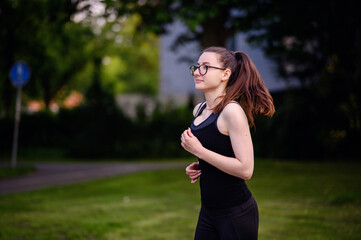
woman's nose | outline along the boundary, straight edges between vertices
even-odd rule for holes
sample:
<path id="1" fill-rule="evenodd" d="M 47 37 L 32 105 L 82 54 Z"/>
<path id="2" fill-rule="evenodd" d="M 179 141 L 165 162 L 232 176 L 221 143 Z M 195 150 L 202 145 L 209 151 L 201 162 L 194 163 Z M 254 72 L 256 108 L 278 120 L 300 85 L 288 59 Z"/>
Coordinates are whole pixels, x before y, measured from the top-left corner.
<path id="1" fill-rule="evenodd" d="M 199 68 L 196 68 L 195 72 L 194 70 L 194 76 L 200 76 L 200 72 Z"/>

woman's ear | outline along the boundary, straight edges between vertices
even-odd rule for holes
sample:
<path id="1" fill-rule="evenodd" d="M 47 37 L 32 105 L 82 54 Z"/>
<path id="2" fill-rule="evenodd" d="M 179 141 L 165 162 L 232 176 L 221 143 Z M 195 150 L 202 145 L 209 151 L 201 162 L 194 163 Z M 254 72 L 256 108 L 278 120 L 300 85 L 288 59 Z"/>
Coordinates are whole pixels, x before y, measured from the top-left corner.
<path id="1" fill-rule="evenodd" d="M 232 72 L 231 71 L 228 67 L 224 72 L 222 79 L 222 81 L 224 81 L 228 80 L 231 75 Z"/>

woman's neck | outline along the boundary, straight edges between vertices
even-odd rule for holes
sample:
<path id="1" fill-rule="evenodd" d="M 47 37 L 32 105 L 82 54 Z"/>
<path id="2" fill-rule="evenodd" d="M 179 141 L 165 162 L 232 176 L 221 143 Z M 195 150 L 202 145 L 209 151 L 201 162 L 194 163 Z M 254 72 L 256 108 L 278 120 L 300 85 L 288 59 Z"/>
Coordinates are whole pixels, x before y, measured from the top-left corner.
<path id="1" fill-rule="evenodd" d="M 220 89 L 222 90 L 214 91 L 204 92 L 205 100 L 206 98 L 207 109 L 212 109 L 221 101 L 222 97 L 225 93 L 224 94 L 224 89 Z"/>

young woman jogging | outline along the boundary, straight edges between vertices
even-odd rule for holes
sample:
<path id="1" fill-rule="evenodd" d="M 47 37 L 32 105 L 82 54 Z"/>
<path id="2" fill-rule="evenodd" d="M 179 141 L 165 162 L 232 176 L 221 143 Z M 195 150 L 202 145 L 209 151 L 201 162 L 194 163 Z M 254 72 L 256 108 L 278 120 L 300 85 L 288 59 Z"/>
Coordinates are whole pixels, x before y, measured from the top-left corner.
<path id="1" fill-rule="evenodd" d="M 196 66 L 191 66 L 190 70 L 195 82 L 195 88 L 203 92 L 206 100 L 204 103 L 199 103 L 194 109 L 194 119 L 190 127 L 181 134 L 181 144 L 184 149 L 197 157 L 198 161 L 191 164 L 186 168 L 186 173 L 190 178 L 192 183 L 196 183 L 200 177 L 201 201 L 201 207 L 194 239 L 199 240 L 234 240 L 238 239 L 247 240 L 254 240 L 258 238 L 258 209 L 257 204 L 245 182 L 251 179 L 254 168 L 253 146 L 249 127 L 254 127 L 254 116 L 261 115 L 272 116 L 275 111 L 272 98 L 265 86 L 257 69 L 247 54 L 239 51 L 233 52 L 221 47 L 211 47 L 204 50 L 200 57 Z"/>

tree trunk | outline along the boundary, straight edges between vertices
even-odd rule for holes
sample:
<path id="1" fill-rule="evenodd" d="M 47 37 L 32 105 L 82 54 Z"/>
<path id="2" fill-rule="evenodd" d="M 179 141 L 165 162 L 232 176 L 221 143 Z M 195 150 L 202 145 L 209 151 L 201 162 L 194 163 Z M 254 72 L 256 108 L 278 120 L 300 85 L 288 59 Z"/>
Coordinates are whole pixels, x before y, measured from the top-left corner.
<path id="1" fill-rule="evenodd" d="M 234 28 L 230 27 L 231 28 L 227 28 L 225 25 L 229 16 L 225 15 L 229 12 L 226 10 L 220 10 L 221 14 L 217 15 L 216 18 L 212 18 L 208 19 L 201 24 L 203 31 L 201 35 L 200 42 L 202 48 L 204 49 L 208 47 L 213 46 L 226 47 L 227 41 L 230 37 L 232 37 L 235 32 Z"/>

